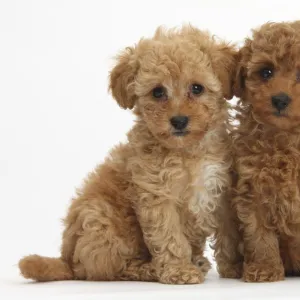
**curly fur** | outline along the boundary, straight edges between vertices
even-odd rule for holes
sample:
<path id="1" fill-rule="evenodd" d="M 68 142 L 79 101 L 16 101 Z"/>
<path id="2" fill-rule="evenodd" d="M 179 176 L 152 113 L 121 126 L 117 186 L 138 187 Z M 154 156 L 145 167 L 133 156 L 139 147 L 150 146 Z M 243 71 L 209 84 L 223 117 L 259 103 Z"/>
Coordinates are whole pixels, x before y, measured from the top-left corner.
<path id="1" fill-rule="evenodd" d="M 295 22 L 268 23 L 253 32 L 253 39 L 248 38 L 240 52 L 240 59 L 234 88 L 236 95 L 241 97 L 238 107 L 238 116 L 239 124 L 232 133 L 233 139 L 234 165 L 237 177 L 234 186 L 234 195 L 232 203 L 236 215 L 232 217 L 226 239 L 235 248 L 230 255 L 219 249 L 220 257 L 227 257 L 227 261 L 220 259 L 218 263 L 221 276 L 228 277 L 238 277 L 242 275 L 244 280 L 251 282 L 274 281 L 283 280 L 285 275 L 299 275 L 300 271 L 300 197 L 299 193 L 300 149 L 300 88 L 299 79 L 300 21 Z M 292 100 L 289 105 L 279 117 L 275 112 L 271 102 L 271 97 L 281 92 L 288 94 Z M 267 80 L 263 80 L 259 74 L 259 70 L 267 66 L 272 68 L 274 76 Z"/>
<path id="2" fill-rule="evenodd" d="M 94 280 L 139 280 L 178 284 L 202 282 L 211 264 L 203 255 L 206 239 L 216 229 L 218 221 L 218 210 L 230 184 L 229 170 L 231 162 L 229 155 L 230 144 L 225 122 L 227 115 L 225 98 L 232 98 L 232 83 L 236 62 L 236 52 L 233 46 L 213 40 L 207 33 L 188 26 L 178 30 L 165 30 L 160 27 L 152 39 L 142 39 L 136 46 L 125 49 L 118 57 L 118 62 L 110 74 L 110 87 L 113 96 L 123 109 L 133 109 L 137 117 L 136 123 L 128 135 L 128 143 L 119 145 L 112 150 L 109 157 L 89 175 L 70 207 L 66 219 L 60 258 L 56 259 L 33 256 L 23 258 L 19 264 L 23 276 L 39 281 L 71 279 Z M 190 121 L 188 126 L 189 134 L 179 137 L 173 134 L 169 119 L 177 115 L 187 115 Z M 167 92 L 167 96 L 161 100 L 153 99 L 152 89 L 163 85 Z M 205 91 L 197 97 L 191 94 L 190 87 L 194 82 L 203 84 Z"/>

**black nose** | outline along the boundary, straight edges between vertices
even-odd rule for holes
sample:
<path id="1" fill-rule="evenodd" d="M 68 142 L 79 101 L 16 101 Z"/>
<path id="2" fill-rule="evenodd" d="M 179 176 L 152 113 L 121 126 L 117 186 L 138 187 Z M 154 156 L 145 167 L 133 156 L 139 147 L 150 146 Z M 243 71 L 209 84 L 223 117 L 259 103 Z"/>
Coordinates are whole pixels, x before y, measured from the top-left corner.
<path id="1" fill-rule="evenodd" d="M 283 110 L 288 106 L 291 101 L 291 98 L 285 93 L 279 93 L 279 94 L 272 96 L 272 104 L 278 111 Z"/>
<path id="2" fill-rule="evenodd" d="M 170 119 L 170 122 L 175 129 L 180 130 L 184 129 L 187 125 L 189 120 L 187 116 L 175 116 Z"/>

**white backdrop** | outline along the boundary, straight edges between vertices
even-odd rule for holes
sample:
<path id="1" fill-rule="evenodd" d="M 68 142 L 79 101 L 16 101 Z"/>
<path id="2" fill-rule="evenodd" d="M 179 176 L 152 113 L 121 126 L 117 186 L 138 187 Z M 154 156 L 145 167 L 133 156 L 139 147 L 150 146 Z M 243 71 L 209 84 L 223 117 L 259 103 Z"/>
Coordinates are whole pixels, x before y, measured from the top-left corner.
<path id="1" fill-rule="evenodd" d="M 177 26 L 188 22 L 228 40 L 240 43 L 252 28 L 268 21 L 294 20 L 299 18 L 300 1 L 276 1 L 190 0 L 170 1 L 154 0 L 148 1 L 118 0 L 100 1 L 82 0 L 47 0 L 26 1 L 0 0 L 0 193 L 0 226 L 1 230 L 0 263 L 0 293 L 7 293 L 6 297 L 15 295 L 34 297 L 35 286 L 28 289 L 15 266 L 21 256 L 31 253 L 53 256 L 59 255 L 60 239 L 62 228 L 60 220 L 64 215 L 75 190 L 81 183 L 86 174 L 101 162 L 111 147 L 126 137 L 126 133 L 132 125 L 133 119 L 131 113 L 120 109 L 107 92 L 107 76 L 113 62 L 111 58 L 124 47 L 134 44 L 140 37 L 152 35 L 158 25 Z M 214 273 L 210 281 L 218 280 Z"/>

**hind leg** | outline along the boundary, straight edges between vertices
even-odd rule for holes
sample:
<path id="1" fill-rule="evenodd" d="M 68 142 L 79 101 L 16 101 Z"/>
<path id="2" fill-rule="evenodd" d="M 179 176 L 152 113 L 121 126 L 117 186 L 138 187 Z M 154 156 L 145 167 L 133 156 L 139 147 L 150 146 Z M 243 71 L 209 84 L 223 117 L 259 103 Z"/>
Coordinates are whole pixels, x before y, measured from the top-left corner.
<path id="1" fill-rule="evenodd" d="M 76 278 L 81 279 L 100 281 L 106 281 L 115 280 L 117 276 L 126 266 L 126 261 L 118 251 L 117 247 L 107 236 L 90 233 L 85 233 L 83 237 L 79 238 L 77 241 L 73 258 L 73 271 Z"/>
<path id="2" fill-rule="evenodd" d="M 74 264 L 73 269 L 76 278 L 97 281 L 110 281 L 114 280 L 129 281 L 157 281 L 156 270 L 151 264 L 149 255 L 146 252 L 143 259 L 134 258 L 140 256 L 134 251 L 130 253 L 128 248 L 122 248 L 119 243 L 114 244 L 110 242 L 106 243 L 101 242 L 96 243 L 94 237 L 87 238 L 87 236 L 83 239 L 79 239 L 78 247 L 80 248 L 79 252 L 75 252 L 74 261 L 78 262 Z M 91 250 L 89 255 L 85 252 L 85 248 Z M 78 254 L 82 257 L 77 257 Z"/>
<path id="3" fill-rule="evenodd" d="M 80 215 L 77 219 L 82 221 L 81 225 L 81 229 L 76 231 L 77 239 L 71 259 L 74 276 L 78 279 L 82 279 L 100 281 L 105 281 L 118 280 L 120 276 L 127 267 L 129 262 L 138 258 L 147 260 L 149 256 L 147 249 L 144 245 L 141 232 L 134 218 L 132 218 L 114 214 L 115 218 L 107 217 L 109 205 L 106 205 L 106 211 L 103 210 L 95 211 L 95 209 L 81 210 Z M 67 236 L 67 231 L 64 236 Z"/>

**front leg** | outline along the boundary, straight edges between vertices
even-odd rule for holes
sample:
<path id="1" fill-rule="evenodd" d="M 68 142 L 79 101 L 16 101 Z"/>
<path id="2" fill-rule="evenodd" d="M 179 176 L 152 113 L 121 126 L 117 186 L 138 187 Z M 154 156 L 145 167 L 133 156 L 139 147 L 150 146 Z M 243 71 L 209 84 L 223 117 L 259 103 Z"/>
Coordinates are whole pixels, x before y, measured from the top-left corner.
<path id="1" fill-rule="evenodd" d="M 262 224 L 259 223 L 259 220 L 253 212 L 244 217 L 244 253 L 245 257 L 243 277 L 244 281 L 249 282 L 269 282 L 284 280 L 284 270 L 280 255 L 278 238 L 275 232 L 269 229 Z"/>
<path id="2" fill-rule="evenodd" d="M 285 235 L 280 237 L 280 251 L 285 271 L 285 275 L 288 276 L 300 276 L 300 237 L 296 236 L 287 236 Z"/>
<path id="3" fill-rule="evenodd" d="M 200 269 L 193 265 L 191 261 L 192 251 L 191 247 L 183 233 L 178 213 L 174 202 L 167 198 L 163 197 L 159 197 L 141 190 L 141 196 L 135 205 L 136 212 L 143 234 L 144 240 L 152 257 L 152 263 L 156 270 L 158 281 L 169 284 L 194 284 L 204 282 L 204 276 Z"/>
<path id="4" fill-rule="evenodd" d="M 202 228 L 203 227 L 201 213 L 199 216 L 191 211 L 186 206 L 182 212 L 182 218 L 184 221 L 184 233 L 188 241 L 191 246 L 192 252 L 192 263 L 199 268 L 205 276 L 212 266 L 208 259 L 204 256 L 204 252 L 206 245 L 206 239 L 209 234 L 204 232 Z"/>
<path id="5" fill-rule="evenodd" d="M 204 250 L 206 243 L 205 244 L 206 239 L 203 243 L 199 243 L 198 245 L 193 245 L 192 248 L 192 260 L 193 264 L 197 266 L 205 276 L 207 273 L 211 268 L 211 264 L 208 259 L 204 256 Z"/>
<path id="6" fill-rule="evenodd" d="M 217 228 L 214 234 L 213 244 L 212 247 L 215 251 L 214 254 L 217 265 L 217 269 L 220 277 L 225 278 L 241 278 L 243 270 L 243 257 L 240 250 L 240 246 L 242 243 L 242 238 L 239 231 L 239 226 L 237 218 L 235 211 L 231 207 L 229 197 L 226 197 L 219 207 L 217 214 Z"/>

